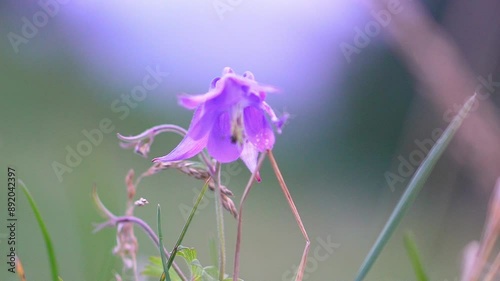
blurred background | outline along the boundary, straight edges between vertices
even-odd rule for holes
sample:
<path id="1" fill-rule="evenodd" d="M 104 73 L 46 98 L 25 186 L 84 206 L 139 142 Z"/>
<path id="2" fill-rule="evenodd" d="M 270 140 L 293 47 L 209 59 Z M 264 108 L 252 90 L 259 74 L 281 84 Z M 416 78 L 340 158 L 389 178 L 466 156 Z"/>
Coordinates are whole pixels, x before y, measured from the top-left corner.
<path id="1" fill-rule="evenodd" d="M 268 95 L 268 102 L 279 112 L 289 112 L 292 117 L 277 141 L 274 152 L 312 241 L 306 280 L 351 281 L 428 148 L 468 97 L 475 91 L 482 97 L 433 172 L 422 192 L 365 280 L 398 281 L 415 279 L 403 245 L 402 235 L 410 229 L 414 233 L 431 280 L 459 280 L 464 245 L 480 238 L 490 193 L 500 172 L 498 111 L 500 79 L 500 3 L 494 0 L 466 1 L 331 1 L 198 0 L 194 1 L 92 1 L 68 0 L 0 1 L 0 159 L 1 163 L 0 220 L 0 280 L 19 280 L 6 269 L 7 167 L 14 167 L 36 199 L 54 242 L 61 274 L 65 281 L 114 280 L 113 273 L 121 271 L 121 259 L 112 255 L 116 231 L 110 228 L 92 235 L 93 223 L 103 222 L 91 200 L 91 187 L 95 184 L 104 203 L 114 214 L 124 213 L 126 200 L 125 175 L 132 168 L 139 174 L 149 168 L 151 158 L 167 154 L 181 139 L 173 133 L 157 136 L 147 159 L 119 147 L 116 134 L 133 135 L 159 124 L 172 123 L 187 127 L 193 113 L 176 105 L 178 93 L 202 94 L 227 65 L 239 73 L 251 70 L 258 81 L 281 88 L 281 93 Z M 246 204 L 240 275 L 245 280 L 286 280 L 299 261 L 305 243 L 267 161 L 262 170 L 263 181 L 253 189 Z M 173 246 L 184 223 L 183 214 L 192 204 L 203 184 L 174 170 L 143 179 L 136 196 L 147 198 L 151 204 L 136 210 L 136 215 L 155 226 L 156 204 L 162 204 L 166 248 Z M 17 189 L 17 253 L 23 262 L 28 280 L 49 280 L 50 274 L 43 238 L 25 196 Z M 216 237 L 215 209 L 212 199 L 194 219 L 183 244 L 197 248 L 202 265 L 211 265 L 209 242 Z M 228 171 L 225 183 L 235 194 L 233 201 L 238 202 L 250 174 L 241 162 Z M 236 227 L 236 221 L 225 212 L 228 270 L 232 274 Z M 88 139 L 83 132 L 99 130 L 103 119 L 112 122 L 107 133 L 87 150 L 80 144 Z M 140 267 L 157 252 L 146 236 L 138 229 Z M 158 83 L 137 99 L 130 96 L 149 74 Z M 79 148 L 86 151 L 79 161 L 66 158 Z M 323 247 L 329 242 L 335 249 Z"/>

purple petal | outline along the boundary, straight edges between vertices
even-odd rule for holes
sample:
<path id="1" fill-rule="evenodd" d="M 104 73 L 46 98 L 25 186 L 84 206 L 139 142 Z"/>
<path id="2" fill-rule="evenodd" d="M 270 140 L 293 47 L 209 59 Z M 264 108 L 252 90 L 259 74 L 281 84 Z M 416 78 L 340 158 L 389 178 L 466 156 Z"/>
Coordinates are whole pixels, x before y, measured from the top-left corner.
<path id="1" fill-rule="evenodd" d="M 247 167 L 251 173 L 255 172 L 257 165 L 258 152 L 259 153 L 253 144 L 247 141 L 244 145 L 243 150 L 241 153 L 240 157 Z M 256 179 L 259 183 L 261 180 L 260 174 L 257 170 L 256 177 Z"/>
<path id="2" fill-rule="evenodd" d="M 255 80 L 255 78 L 252 72 L 248 71 L 246 71 L 243 73 L 243 77 L 244 77 L 251 80 Z"/>
<path id="3" fill-rule="evenodd" d="M 208 108 L 225 108 L 230 107 L 239 102 L 245 97 L 248 90 L 249 86 L 244 79 L 236 75 L 226 75 L 218 81 L 214 90 L 219 92 L 219 94 L 214 96 L 209 100 L 207 100 L 206 104 Z"/>
<path id="4" fill-rule="evenodd" d="M 268 115 L 269 116 L 276 127 L 278 133 L 281 133 L 282 128 L 286 123 L 289 118 L 289 114 L 285 112 L 282 116 L 278 118 L 273 109 L 264 101 L 265 102 L 262 102 L 260 106 Z"/>
<path id="5" fill-rule="evenodd" d="M 188 109 L 194 109 L 203 103 L 207 101 L 216 97 L 221 94 L 221 91 L 216 88 L 215 88 L 204 94 L 195 96 L 184 94 L 180 94 L 178 97 L 178 101 L 180 105 Z"/>
<path id="6" fill-rule="evenodd" d="M 209 135 L 207 147 L 209 154 L 219 162 L 224 163 L 231 162 L 237 160 L 241 153 L 242 148 L 239 144 L 232 142 L 231 133 L 231 122 L 229 113 L 227 111 L 218 115 L 213 125 L 213 127 Z"/>
<path id="7" fill-rule="evenodd" d="M 269 149 L 272 149 L 275 141 L 274 133 L 267 120 L 262 110 L 254 106 L 249 106 L 244 109 L 244 114 L 245 132 L 248 139 L 257 149 L 258 151 L 262 152 Z"/>
<path id="8" fill-rule="evenodd" d="M 229 67 L 225 67 L 222 72 L 222 75 L 231 74 L 235 73 L 234 72 L 233 69 L 232 69 Z"/>
<path id="9" fill-rule="evenodd" d="M 217 77 L 213 79 L 210 85 L 209 91 L 210 90 L 211 90 L 215 88 L 217 84 L 217 83 L 220 79 L 220 77 Z"/>
<path id="10" fill-rule="evenodd" d="M 190 125 L 187 134 L 174 150 L 173 150 L 167 155 L 153 159 L 153 162 L 164 162 L 182 160 L 190 158 L 197 154 L 207 145 L 208 137 L 210 126 L 204 127 L 206 125 L 207 121 L 202 118 L 203 107 L 199 107 L 195 111 Z"/>
<path id="11" fill-rule="evenodd" d="M 196 109 L 193 119 L 188 130 L 188 134 L 193 140 L 197 140 L 208 134 L 214 123 L 217 112 L 213 111 L 214 110 L 209 111 L 205 110 L 206 106 L 202 105 Z"/>
<path id="12" fill-rule="evenodd" d="M 217 80 L 218 79 L 214 79 L 215 85 L 212 81 L 211 89 L 205 94 L 193 96 L 185 94 L 178 95 L 178 101 L 180 105 L 188 109 L 193 109 L 204 103 L 209 103 L 218 107 L 230 106 L 241 100 L 244 96 L 245 92 L 242 88 L 244 86 L 250 87 L 249 86 L 245 79 L 234 74 L 228 74 Z M 249 79 L 248 82 L 252 82 Z"/>
<path id="13" fill-rule="evenodd" d="M 183 160 L 188 159 L 200 153 L 207 144 L 208 134 L 202 138 L 198 140 L 193 140 L 189 135 L 185 137 L 178 145 L 175 149 L 171 151 L 168 155 L 152 159 L 153 162 L 165 162 Z"/>

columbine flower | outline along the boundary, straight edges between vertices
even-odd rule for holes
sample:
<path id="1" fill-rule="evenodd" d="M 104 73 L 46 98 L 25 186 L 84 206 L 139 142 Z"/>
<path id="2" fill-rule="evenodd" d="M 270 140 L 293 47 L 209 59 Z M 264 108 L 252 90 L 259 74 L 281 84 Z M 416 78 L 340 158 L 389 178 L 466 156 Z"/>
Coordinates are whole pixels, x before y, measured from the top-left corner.
<path id="1" fill-rule="evenodd" d="M 266 114 L 275 125 L 279 134 L 288 115 L 278 118 L 269 105 L 265 102 L 266 92 L 276 92 L 275 87 L 261 85 L 256 82 L 252 73 L 247 71 L 241 76 L 234 73 L 232 69 L 226 67 L 223 71 L 222 76 L 213 80 L 207 93 L 197 96 L 179 95 L 179 104 L 188 109 L 195 109 L 194 115 L 186 135 L 176 148 L 166 156 L 153 159 L 154 162 L 165 162 L 183 160 L 190 158 L 201 152 L 206 147 L 210 156 L 222 163 L 231 162 L 241 158 L 250 170 L 255 171 L 258 153 L 272 149 L 275 142 L 275 136 Z"/>

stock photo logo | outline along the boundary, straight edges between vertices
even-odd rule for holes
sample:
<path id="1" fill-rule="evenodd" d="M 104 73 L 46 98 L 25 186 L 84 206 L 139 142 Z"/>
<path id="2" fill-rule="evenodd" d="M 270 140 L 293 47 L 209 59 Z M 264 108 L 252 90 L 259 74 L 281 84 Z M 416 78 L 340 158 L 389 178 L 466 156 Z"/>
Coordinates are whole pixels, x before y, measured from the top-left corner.
<path id="1" fill-rule="evenodd" d="M 15 53 L 19 53 L 19 49 L 22 44 L 28 44 L 30 39 L 35 38 L 39 32 L 39 29 L 44 28 L 48 23 L 49 25 L 50 20 L 59 14 L 62 5 L 68 4 L 69 0 L 41 0 L 37 2 L 39 10 L 34 13 L 31 17 L 22 17 L 21 20 L 22 24 L 18 33 L 10 31 L 7 35 L 7 37 Z"/>
<path id="2" fill-rule="evenodd" d="M 97 128 L 89 130 L 83 129 L 81 132 L 84 138 L 74 146 L 66 145 L 65 147 L 66 155 L 63 163 L 54 160 L 51 165 L 57 179 L 62 183 L 64 174 L 73 172 L 74 168 L 78 167 L 83 161 L 85 157 L 89 156 L 92 152 L 94 147 L 98 146 L 102 143 L 104 136 L 114 131 L 116 128 L 111 118 L 104 118 L 99 121 Z M 157 88 L 169 74 L 160 70 L 158 64 L 155 68 L 149 66 L 145 69 L 147 73 L 143 78 L 140 84 L 131 89 L 130 93 L 126 94 L 122 94 L 120 98 L 115 99 L 110 105 L 110 111 L 118 116 L 118 120 L 123 120 L 128 117 L 132 109 L 134 109 L 143 101 L 147 98 L 149 93 Z"/>
<path id="3" fill-rule="evenodd" d="M 422 140 L 416 139 L 412 142 L 418 147 L 414 149 L 409 153 L 407 158 L 400 154 L 397 158 L 397 174 L 387 170 L 384 174 L 386 182 L 391 190 L 394 192 L 398 183 L 403 183 L 412 176 L 418 167 L 426 157 L 443 133 L 444 129 L 438 127 L 433 129 L 431 132 L 431 136 Z M 486 79 L 482 76 L 477 77 L 478 82 L 474 90 L 477 96 L 477 100 L 472 105 L 470 111 L 473 112 L 477 110 L 480 102 L 489 99 L 492 94 L 496 92 L 496 88 L 500 88 L 500 83 L 493 80 L 492 74 L 489 74 Z M 466 102 L 465 100 L 462 104 L 455 103 L 447 110 L 443 114 L 442 118 L 444 122 L 448 123 L 452 122 L 453 117 L 460 114 L 460 110 Z M 465 118 L 465 116 L 460 116 L 461 118 Z"/>
<path id="4" fill-rule="evenodd" d="M 371 10 L 371 16 L 375 19 L 366 23 L 363 29 L 356 26 L 354 29 L 353 45 L 346 42 L 342 42 L 339 46 L 342 52 L 348 63 L 352 61 L 353 54 L 360 54 L 362 49 L 367 47 L 371 42 L 371 40 L 379 34 L 383 28 L 387 27 L 392 21 L 392 17 L 402 12 L 403 8 L 399 0 L 389 0 L 386 8 L 378 11 Z"/>
<path id="5" fill-rule="evenodd" d="M 314 272 L 318 269 L 320 263 L 324 262 L 330 258 L 338 248 L 340 248 L 341 244 L 332 241 L 331 235 L 327 235 L 326 239 L 322 237 L 317 237 L 316 239 L 317 245 L 311 249 L 312 257 L 308 257 L 305 267 L 303 278 L 302 280 L 307 280 L 311 275 Z M 291 268 L 283 273 L 281 280 L 285 281 L 288 280 L 293 280 L 293 278 L 297 273 L 300 267 L 294 264 Z"/>
<path id="6" fill-rule="evenodd" d="M 224 15 L 228 12 L 232 12 L 236 8 L 242 4 L 243 0 L 214 0 L 212 3 L 214 9 L 218 16 L 221 21 L 224 20 Z"/>

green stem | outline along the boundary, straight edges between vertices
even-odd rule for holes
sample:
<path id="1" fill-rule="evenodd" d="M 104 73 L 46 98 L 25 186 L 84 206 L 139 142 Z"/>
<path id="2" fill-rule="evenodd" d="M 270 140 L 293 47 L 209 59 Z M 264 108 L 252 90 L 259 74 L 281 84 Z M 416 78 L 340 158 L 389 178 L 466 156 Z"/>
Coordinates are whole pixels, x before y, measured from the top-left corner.
<path id="1" fill-rule="evenodd" d="M 428 278 L 423 266 L 422 260 L 419 255 L 416 243 L 411 232 L 407 232 L 404 237 L 404 244 L 408 255 L 412 265 L 418 281 L 429 281 L 429 278 Z"/>
<path id="2" fill-rule="evenodd" d="M 34 213 L 39 226 L 42 233 L 47 250 L 51 270 L 52 280 L 54 281 L 58 281 L 59 277 L 56 258 L 55 253 L 51 239 L 46 226 L 43 220 L 39 210 L 35 202 L 28 189 L 22 180 L 18 180 L 23 191 L 26 196 L 31 207 Z"/>
<path id="3" fill-rule="evenodd" d="M 208 180 L 204 185 L 198 197 L 196 202 L 191 211 L 186 222 L 176 243 L 167 262 L 167 269 L 171 269 L 170 268 L 177 253 L 179 247 L 182 242 L 190 224 L 195 214 L 199 204 L 203 198 L 204 195 L 208 188 Z"/>
<path id="4" fill-rule="evenodd" d="M 167 259 L 165 254 L 163 250 L 162 252 L 163 246 L 163 239 L 161 223 L 161 211 L 160 204 L 158 204 L 157 209 L 157 224 L 158 232 L 159 244 L 160 254 L 164 271 L 160 279 L 160 281 L 162 281 L 166 279 L 167 281 L 171 281 L 171 279 L 169 273 L 169 269 L 167 265 Z"/>
<path id="5" fill-rule="evenodd" d="M 216 187 L 215 204 L 216 212 L 217 226 L 219 242 L 219 281 L 224 281 L 225 267 L 226 258 L 225 255 L 225 244 L 224 229 L 223 212 L 223 208 L 221 200 L 221 191 L 220 184 L 221 167 L 220 162 L 217 166 L 217 174 Z"/>

